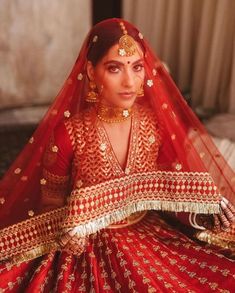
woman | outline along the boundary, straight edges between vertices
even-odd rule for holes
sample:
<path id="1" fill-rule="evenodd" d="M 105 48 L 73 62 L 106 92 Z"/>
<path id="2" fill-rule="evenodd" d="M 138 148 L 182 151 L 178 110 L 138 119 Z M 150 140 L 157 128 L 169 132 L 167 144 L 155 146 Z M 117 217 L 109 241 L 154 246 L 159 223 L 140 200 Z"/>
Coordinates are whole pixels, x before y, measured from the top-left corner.
<path id="1" fill-rule="evenodd" d="M 180 221 L 202 231 L 199 237 L 220 241 L 226 249 L 234 244 L 234 173 L 220 155 L 202 126 L 188 107 L 160 62 L 153 54 L 139 31 L 125 20 L 111 19 L 98 24 L 91 30 L 69 77 L 55 101 L 26 147 L 1 182 L 1 221 L 2 225 L 0 250 L 2 263 L 0 269 L 0 287 L 3 292 L 198 292 L 232 292 L 235 285 L 235 268 L 234 261 L 220 254 L 217 248 L 209 248 L 198 244 L 167 223 L 155 210 L 175 212 Z"/>

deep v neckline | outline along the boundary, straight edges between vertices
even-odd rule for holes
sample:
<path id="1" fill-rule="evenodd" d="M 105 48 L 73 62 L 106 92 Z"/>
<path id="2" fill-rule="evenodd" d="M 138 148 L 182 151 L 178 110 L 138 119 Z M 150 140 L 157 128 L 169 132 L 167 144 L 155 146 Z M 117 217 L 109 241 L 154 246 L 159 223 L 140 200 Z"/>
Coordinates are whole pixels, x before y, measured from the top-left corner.
<path id="1" fill-rule="evenodd" d="M 102 142 L 100 146 L 100 147 L 105 151 L 106 157 L 109 161 L 115 174 L 118 175 L 130 174 L 134 168 L 135 157 L 137 148 L 138 131 L 138 127 L 137 110 L 135 106 L 135 110 L 133 112 L 130 131 L 128 147 L 127 152 L 127 158 L 126 163 L 124 169 L 121 165 L 119 161 L 115 152 L 104 125 L 103 124 L 98 118 L 97 121 L 97 128 Z"/>

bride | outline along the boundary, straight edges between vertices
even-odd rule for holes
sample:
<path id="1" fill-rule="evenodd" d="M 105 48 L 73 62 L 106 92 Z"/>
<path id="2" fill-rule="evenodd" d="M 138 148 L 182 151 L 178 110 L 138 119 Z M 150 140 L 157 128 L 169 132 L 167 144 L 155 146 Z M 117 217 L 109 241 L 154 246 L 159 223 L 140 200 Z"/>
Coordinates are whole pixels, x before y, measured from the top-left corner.
<path id="1" fill-rule="evenodd" d="M 42 121 L 24 149 L 8 171 L 0 184 L 1 201 L 0 268 L 0 292 L 206 292 L 233 292 L 235 285 L 235 267 L 233 258 L 235 234 L 234 181 L 235 175 L 218 151 L 204 128 L 187 105 L 158 58 L 154 56 L 143 36 L 134 26 L 122 19 L 108 19 L 94 26 L 86 39 L 70 75 Z M 190 238 L 182 232 L 185 226 L 196 235 Z M 174 218 L 173 224 L 167 220 L 166 214 Z M 197 240 L 209 241 L 210 246 Z"/>

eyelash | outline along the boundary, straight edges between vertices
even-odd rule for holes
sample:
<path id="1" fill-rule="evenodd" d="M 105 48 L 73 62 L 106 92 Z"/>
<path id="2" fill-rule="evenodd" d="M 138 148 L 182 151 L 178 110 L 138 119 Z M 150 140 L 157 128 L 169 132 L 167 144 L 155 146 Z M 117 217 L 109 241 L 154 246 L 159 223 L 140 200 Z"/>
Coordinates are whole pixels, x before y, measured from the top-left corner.
<path id="1" fill-rule="evenodd" d="M 140 71 L 144 68 L 143 64 L 138 64 L 134 66 L 135 70 L 135 71 L 139 72 Z M 138 68 L 140 69 L 135 69 Z"/>
<path id="2" fill-rule="evenodd" d="M 112 65 L 108 67 L 108 71 L 111 73 L 117 73 L 118 72 L 117 69 L 119 70 L 119 66 L 118 68 L 116 65 Z"/>
<path id="3" fill-rule="evenodd" d="M 112 65 L 107 68 L 110 73 L 119 73 L 117 72 L 121 69 L 119 67 L 115 65 Z M 144 68 L 143 64 L 138 64 L 133 67 L 135 72 L 139 72 L 140 71 Z"/>

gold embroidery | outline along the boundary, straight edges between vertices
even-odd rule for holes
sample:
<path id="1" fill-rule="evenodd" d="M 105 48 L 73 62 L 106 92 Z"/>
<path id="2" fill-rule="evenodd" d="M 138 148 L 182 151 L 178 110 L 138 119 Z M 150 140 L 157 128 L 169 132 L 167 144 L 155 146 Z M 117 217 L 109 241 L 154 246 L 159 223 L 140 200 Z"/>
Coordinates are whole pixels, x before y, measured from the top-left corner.
<path id="1" fill-rule="evenodd" d="M 128 217 L 126 218 L 122 221 L 112 224 L 107 227 L 110 229 L 114 229 L 121 228 L 135 224 L 142 220 L 147 213 L 147 211 L 142 211 L 144 212 L 137 212 L 132 214 Z"/>
<path id="2" fill-rule="evenodd" d="M 20 174 L 22 170 L 20 169 L 22 168 L 16 168 L 14 171 L 14 173 L 18 175 L 19 174 Z"/>
<path id="3" fill-rule="evenodd" d="M 83 78 L 83 74 L 81 73 L 79 73 L 77 77 L 78 80 L 82 80 Z"/>
<path id="4" fill-rule="evenodd" d="M 51 207 L 55 208 L 56 207 L 60 207 L 64 205 L 65 203 L 66 197 L 68 194 L 69 190 L 69 176 L 61 176 L 54 174 L 53 174 L 44 168 L 43 171 L 43 176 L 45 177 L 40 180 L 41 186 L 41 204 L 43 209 L 45 210 L 52 209 Z"/>
<path id="5" fill-rule="evenodd" d="M 47 182 L 45 178 L 42 178 L 40 181 L 41 186 L 42 185 L 46 185 Z"/>
<path id="6" fill-rule="evenodd" d="M 195 234 L 196 238 L 200 240 L 226 249 L 230 249 L 234 254 L 235 252 L 235 242 L 233 234 L 234 236 L 235 225 L 234 225 L 229 229 L 231 229 L 231 233 L 226 232 L 226 231 L 218 233 L 208 230 L 198 232 Z"/>
<path id="7" fill-rule="evenodd" d="M 34 141 L 34 137 L 32 137 L 29 139 L 29 143 L 32 144 Z"/>
<path id="8" fill-rule="evenodd" d="M 68 111 L 68 110 L 64 112 L 64 117 L 69 118 L 71 114 L 70 111 Z"/>
<path id="9" fill-rule="evenodd" d="M 148 87 L 152 87 L 153 85 L 153 80 L 149 79 L 148 81 L 147 79 L 147 85 Z"/>
<path id="10" fill-rule="evenodd" d="M 28 213 L 28 214 L 30 217 L 34 216 L 34 211 L 33 210 L 29 210 Z"/>
<path id="11" fill-rule="evenodd" d="M 65 125 L 69 135 L 74 151 L 73 168 L 72 172 L 73 181 L 82 180 L 84 186 L 92 185 L 103 182 L 125 174 L 120 166 L 114 153 L 106 132 L 101 122 L 97 120 L 95 108 L 92 107 L 86 111 L 67 120 L 66 119 Z M 135 172 L 144 171 L 152 171 L 157 169 L 157 164 L 156 160 L 160 143 L 160 137 L 159 130 L 156 124 L 155 117 L 150 109 L 136 104 L 133 117 L 132 118 L 131 135 L 127 162 L 125 172 L 127 175 L 133 173 L 133 169 Z M 151 144 L 148 139 L 148 138 L 151 138 Z M 75 174 L 77 174 L 76 179 Z"/>
<path id="12" fill-rule="evenodd" d="M 122 220 L 134 212 L 149 209 L 155 209 L 200 212 L 219 212 L 219 199 L 220 195 L 216 192 L 209 174 L 205 173 L 164 172 L 139 173 L 113 180 L 93 186 L 74 190 L 69 200 L 68 207 L 63 208 L 38 216 L 1 230 L 0 247 L 1 260 L 22 253 L 26 253 L 25 258 L 43 253 L 53 245 L 59 229 L 76 227 L 76 232 L 83 236 L 93 233 L 107 226 L 112 223 Z M 181 180 L 191 188 L 197 182 L 201 185 L 205 184 L 212 187 L 211 191 L 205 190 L 197 192 L 197 189 L 180 189 L 174 193 L 177 198 L 176 202 L 173 201 L 171 192 L 167 195 L 166 184 L 167 180 L 181 182 Z M 184 197 L 190 195 L 194 198 L 192 202 L 184 201 Z M 167 185 L 170 191 L 175 189 L 175 184 Z M 9 238 L 14 240 L 14 246 L 9 245 Z M 21 244 L 15 237 L 16 233 L 21 238 Z M 207 196 L 207 202 L 205 202 L 205 193 Z M 28 238 L 29 233 L 33 234 Z M 22 255 L 19 259 L 23 259 Z M 52 228 L 48 229 L 49 225 Z"/>
<path id="13" fill-rule="evenodd" d="M 5 199 L 6 198 L 2 197 L 0 199 L 0 204 L 4 204 L 5 203 Z"/>

